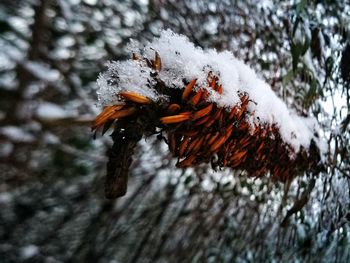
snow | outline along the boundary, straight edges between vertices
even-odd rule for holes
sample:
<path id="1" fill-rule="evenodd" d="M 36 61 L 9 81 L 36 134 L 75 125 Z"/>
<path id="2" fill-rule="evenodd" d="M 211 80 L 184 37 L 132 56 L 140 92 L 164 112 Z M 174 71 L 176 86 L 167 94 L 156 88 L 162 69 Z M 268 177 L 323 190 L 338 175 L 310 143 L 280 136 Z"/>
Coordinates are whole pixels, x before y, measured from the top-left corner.
<path id="1" fill-rule="evenodd" d="M 254 116 L 249 122 L 253 125 L 264 124 L 275 125 L 279 127 L 282 139 L 293 147 L 297 153 L 302 145 L 306 150 L 313 138 L 320 146 L 321 142 L 315 136 L 319 128 L 315 119 L 310 117 L 306 118 L 298 116 L 294 111 L 288 109 L 286 105 L 273 91 L 270 86 L 255 73 L 251 68 L 228 51 L 218 52 L 214 49 L 203 50 L 190 42 L 186 36 L 174 33 L 170 30 L 163 30 L 159 37 L 148 43 L 142 48 L 138 42 L 132 41 L 128 50 L 152 60 L 156 50 L 160 55 L 162 62 L 162 69 L 159 73 L 159 77 L 169 88 L 184 88 L 183 79 L 190 80 L 197 79 L 197 89 L 207 89 L 211 95 L 208 100 L 228 109 L 240 104 L 238 92 L 247 92 L 252 102 L 248 106 L 249 112 L 254 112 Z M 157 93 L 153 87 L 156 82 L 149 76 L 152 71 L 143 61 L 134 61 L 130 59 L 126 61 L 110 62 L 107 71 L 99 76 L 98 81 L 99 89 L 98 94 L 101 105 L 109 105 L 118 102 L 116 94 L 125 90 L 137 92 L 157 102 L 163 96 Z M 209 88 L 207 82 L 207 76 L 210 71 L 219 77 L 219 81 L 223 88 L 223 94 L 221 95 Z"/>
<path id="2" fill-rule="evenodd" d="M 48 144 L 52 144 L 56 145 L 60 143 L 60 141 L 59 136 L 58 138 L 55 134 L 48 132 L 46 132 L 43 137 L 43 141 Z"/>
<path id="3" fill-rule="evenodd" d="M 96 5 L 97 4 L 97 0 L 83 0 L 84 2 L 90 5 Z"/>
<path id="4" fill-rule="evenodd" d="M 4 193 L 0 193 L 0 205 L 4 205 L 10 203 L 12 201 L 13 197 L 9 192 L 2 192 Z"/>
<path id="5" fill-rule="evenodd" d="M 36 110 L 36 116 L 40 119 L 59 119 L 68 117 L 68 115 L 66 111 L 63 108 L 56 104 L 45 102 L 46 103 L 41 103 Z"/>
<path id="6" fill-rule="evenodd" d="M 48 82 L 54 82 L 59 80 L 60 74 L 58 70 L 53 69 L 49 68 L 46 64 L 31 61 L 27 61 L 23 63 L 23 66 L 36 77 L 41 80 Z"/>
<path id="7" fill-rule="evenodd" d="M 157 84 L 149 77 L 152 70 L 144 65 L 132 60 L 127 61 L 119 62 L 120 61 L 108 63 L 109 70 L 105 73 L 101 75 L 97 81 L 98 85 L 102 88 L 98 92 L 99 98 L 103 104 L 111 104 L 117 100 L 116 92 L 125 91 L 125 90 L 137 92 L 150 98 L 155 101 L 159 96 L 156 91 L 152 88 L 147 86 L 148 84 L 152 85 Z M 114 80 L 117 75 L 119 79 L 117 84 Z"/>
<path id="8" fill-rule="evenodd" d="M 8 157 L 13 151 L 14 147 L 12 143 L 8 142 L 2 142 L 0 145 L 0 157 L 5 158 L 3 157 Z"/>
<path id="9" fill-rule="evenodd" d="M 12 126 L 6 126 L 1 128 L 0 129 L 0 134 L 4 136 L 13 142 L 28 142 L 26 143 L 32 142 L 36 139 L 35 138 L 34 136 L 18 127 Z"/>
<path id="10" fill-rule="evenodd" d="M 71 20 L 74 16 L 73 11 L 72 13 L 71 7 L 67 1 L 63 0 L 59 0 L 58 3 L 59 4 L 64 17 L 69 20 Z"/>
<path id="11" fill-rule="evenodd" d="M 21 250 L 21 255 L 22 259 L 27 259 L 31 258 L 39 253 L 39 247 L 35 245 L 31 245 L 33 244 L 25 246 Z"/>

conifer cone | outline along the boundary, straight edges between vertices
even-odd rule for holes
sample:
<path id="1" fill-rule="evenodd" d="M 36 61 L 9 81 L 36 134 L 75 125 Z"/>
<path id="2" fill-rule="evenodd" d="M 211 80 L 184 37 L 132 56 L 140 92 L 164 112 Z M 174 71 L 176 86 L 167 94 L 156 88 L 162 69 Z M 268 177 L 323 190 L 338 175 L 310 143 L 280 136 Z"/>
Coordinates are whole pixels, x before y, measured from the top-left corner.
<path id="1" fill-rule="evenodd" d="M 233 169 L 244 170 L 251 176 L 260 177 L 270 172 L 272 179 L 284 182 L 304 171 L 316 171 L 320 169 L 320 153 L 314 141 L 308 150 L 301 148 L 299 152 L 295 153 L 291 145 L 283 141 L 277 126 L 262 123 L 253 127 L 248 122 L 248 117 L 254 113 L 248 111 L 248 104 L 253 102 L 247 93 L 239 93 L 240 103 L 230 108 L 222 108 L 215 103 L 208 101 L 208 90 L 196 85 L 196 79 L 185 82 L 183 89 L 169 88 L 157 77 L 162 65 L 160 56 L 156 52 L 155 59 L 150 61 L 134 54 L 132 59 L 144 61 L 153 70 L 150 76 L 157 83 L 154 87 L 159 94 L 167 95 L 168 100 L 154 101 L 138 93 L 125 91 L 116 94 L 120 99 L 120 103 L 106 107 L 97 117 L 92 126 L 93 131 L 103 127 L 103 133 L 114 124 L 114 131 L 112 135 L 114 144 L 109 153 L 109 161 L 107 166 L 106 197 L 113 198 L 124 195 L 126 191 L 127 175 L 132 158 L 133 149 L 143 135 L 149 136 L 156 133 L 156 127 L 165 135 L 170 152 L 177 158 L 177 167 L 185 168 L 205 163 L 211 163 L 212 167 L 229 167 Z M 220 95 L 224 89 L 219 82 L 219 77 L 210 72 L 207 77 L 208 86 Z"/>

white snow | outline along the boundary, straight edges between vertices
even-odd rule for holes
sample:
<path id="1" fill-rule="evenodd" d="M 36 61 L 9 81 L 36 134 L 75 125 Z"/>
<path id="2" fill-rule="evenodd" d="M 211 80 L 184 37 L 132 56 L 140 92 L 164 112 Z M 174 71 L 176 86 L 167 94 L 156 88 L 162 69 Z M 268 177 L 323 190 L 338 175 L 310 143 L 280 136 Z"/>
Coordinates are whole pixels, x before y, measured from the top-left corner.
<path id="1" fill-rule="evenodd" d="M 35 139 L 35 137 L 29 133 L 18 127 L 12 126 L 7 126 L 0 128 L 0 134 L 4 136 L 8 139 L 13 142 L 28 142 L 26 143 L 33 142 Z"/>
<path id="2" fill-rule="evenodd" d="M 38 246 L 32 244 L 21 248 L 21 255 L 22 259 L 27 259 L 31 258 L 39 253 L 39 249 Z"/>
<path id="3" fill-rule="evenodd" d="M 111 104 L 117 100 L 117 93 L 125 90 L 137 92 L 150 98 L 156 101 L 159 96 L 155 90 L 151 87 L 148 87 L 148 83 L 153 86 L 156 83 L 149 77 L 152 70 L 145 65 L 133 60 L 129 60 L 121 62 L 119 61 L 115 62 L 111 62 L 108 64 L 109 70 L 103 74 L 98 78 L 97 82 L 101 89 L 97 93 L 102 104 Z M 118 82 L 116 81 L 116 77 L 119 77 Z"/>
<path id="4" fill-rule="evenodd" d="M 8 157 L 13 151 L 14 147 L 12 143 L 8 142 L 2 142 L 0 145 L 0 157 L 5 158 L 3 157 Z"/>
<path id="5" fill-rule="evenodd" d="M 23 63 L 23 66 L 36 77 L 41 80 L 49 82 L 54 82 L 59 80 L 60 74 L 58 70 L 53 69 L 49 68 L 49 66 L 45 64 L 31 61 L 27 61 Z"/>
<path id="6" fill-rule="evenodd" d="M 36 116 L 40 119 L 59 119 L 69 117 L 67 112 L 61 107 L 59 105 L 47 102 L 43 103 L 41 103 L 36 110 Z"/>
<path id="7" fill-rule="evenodd" d="M 4 205 L 10 203 L 13 199 L 13 195 L 11 193 L 7 192 L 3 192 L 1 193 L 0 194 L 0 205 Z"/>
<path id="8" fill-rule="evenodd" d="M 312 138 L 319 144 L 319 139 L 313 135 L 319 128 L 315 119 L 300 117 L 293 111 L 288 109 L 285 103 L 272 91 L 271 87 L 254 72 L 251 68 L 228 51 L 218 52 L 213 49 L 204 50 L 195 46 L 185 36 L 174 33 L 170 30 L 163 30 L 159 37 L 148 43 L 141 49 L 139 43 L 132 41 L 128 49 L 149 59 L 154 59 L 155 50 L 159 53 L 162 61 L 162 69 L 159 73 L 159 78 L 172 88 L 184 88 L 183 79 L 190 80 L 197 79 L 196 88 L 207 89 L 211 94 L 209 98 L 220 106 L 229 109 L 241 103 L 237 92 L 247 92 L 254 103 L 250 102 L 247 109 L 254 113 L 254 117 L 250 122 L 253 126 L 262 123 L 275 124 L 279 127 L 282 139 L 293 147 L 296 153 L 300 150 L 300 146 L 308 148 Z M 152 70 L 143 62 L 130 60 L 125 61 L 109 62 L 107 71 L 99 76 L 98 81 L 99 89 L 98 94 L 100 103 L 104 106 L 118 102 L 116 94 L 126 90 L 138 92 L 154 101 L 158 100 L 160 96 L 153 87 L 155 83 L 150 76 Z M 215 73 L 223 87 L 223 94 L 221 95 L 209 88 L 207 82 L 207 76 L 209 72 Z"/>
<path id="9" fill-rule="evenodd" d="M 97 0 L 83 0 L 84 2 L 90 5 L 96 5 L 97 4 Z"/>

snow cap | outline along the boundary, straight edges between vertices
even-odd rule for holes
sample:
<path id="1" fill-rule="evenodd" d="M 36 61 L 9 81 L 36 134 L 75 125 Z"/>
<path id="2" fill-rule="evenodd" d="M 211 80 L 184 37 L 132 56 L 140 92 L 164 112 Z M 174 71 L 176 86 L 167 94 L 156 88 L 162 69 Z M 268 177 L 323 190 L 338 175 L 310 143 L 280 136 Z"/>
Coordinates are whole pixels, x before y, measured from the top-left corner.
<path id="1" fill-rule="evenodd" d="M 246 92 L 252 102 L 248 103 L 248 110 L 253 114 L 249 123 L 253 125 L 264 124 L 275 125 L 279 128 L 282 139 L 287 143 L 292 146 L 295 152 L 299 152 L 301 146 L 308 150 L 312 138 L 322 151 L 321 142 L 316 134 L 319 128 L 315 118 L 298 116 L 293 110 L 288 109 L 286 105 L 273 91 L 270 86 L 255 73 L 251 68 L 228 51 L 218 52 L 214 49 L 204 49 L 197 47 L 185 36 L 177 34 L 169 30 L 163 30 L 158 38 L 154 39 L 143 47 L 136 41 L 132 41 L 128 48 L 132 53 L 140 54 L 150 60 L 154 58 L 155 51 L 159 53 L 162 63 L 162 69 L 159 73 L 159 77 L 169 88 L 184 88 L 184 80 L 189 81 L 197 78 L 196 86 L 207 90 L 210 94 L 209 100 L 214 102 L 219 106 L 229 109 L 236 105 L 240 105 L 239 93 Z M 110 62 L 107 71 L 99 76 L 97 81 L 99 86 L 98 97 L 101 105 L 106 106 L 118 102 L 117 93 L 124 91 L 138 92 L 156 102 L 163 96 L 154 89 L 155 81 L 150 75 L 153 71 L 147 64 L 130 59 L 126 61 Z M 212 92 L 208 87 L 207 78 L 209 71 L 218 77 L 223 89 L 223 93 Z"/>

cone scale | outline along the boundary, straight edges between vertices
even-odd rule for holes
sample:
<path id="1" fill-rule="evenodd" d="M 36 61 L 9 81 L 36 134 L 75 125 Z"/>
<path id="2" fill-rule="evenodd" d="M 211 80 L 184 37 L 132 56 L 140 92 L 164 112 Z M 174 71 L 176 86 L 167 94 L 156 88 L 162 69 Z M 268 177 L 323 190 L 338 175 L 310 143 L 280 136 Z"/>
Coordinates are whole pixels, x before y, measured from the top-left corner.
<path id="1" fill-rule="evenodd" d="M 319 149 L 312 142 L 308 151 L 302 149 L 296 154 L 290 145 L 282 140 L 278 127 L 264 123 L 253 126 L 247 122 L 249 118 L 253 113 L 248 111 L 248 103 L 255 103 L 249 97 L 248 93 L 239 93 L 240 103 L 230 108 L 222 108 L 215 103 L 208 101 L 208 90 L 197 85 L 196 78 L 183 83 L 183 89 L 176 89 L 168 87 L 157 77 L 162 65 L 160 56 L 156 52 L 155 59 L 150 61 L 134 54 L 132 59 L 147 63 L 153 71 L 152 77 L 156 83 L 155 88 L 161 94 L 167 95 L 167 100 L 160 103 L 135 92 L 121 92 L 115 95 L 120 98 L 120 102 L 115 105 L 107 106 L 97 117 L 92 126 L 93 130 L 103 128 L 104 132 L 114 123 L 114 130 L 112 136 L 115 143 L 111 151 L 117 151 L 116 155 L 109 154 L 110 158 L 106 182 L 106 196 L 111 199 L 126 194 L 126 188 L 118 193 L 114 194 L 113 182 L 119 185 L 121 180 L 126 187 L 125 169 L 115 169 L 112 162 L 119 162 L 114 156 L 119 156 L 118 151 L 125 152 L 125 147 L 135 146 L 137 142 L 144 135 L 155 134 L 158 128 L 164 134 L 170 151 L 177 160 L 177 167 L 183 168 L 195 166 L 205 163 L 210 163 L 214 167 L 228 167 L 234 169 L 246 171 L 249 176 L 260 177 L 270 173 L 273 180 L 285 182 L 303 171 L 316 169 L 320 159 Z M 207 77 L 208 87 L 220 95 L 225 88 L 219 82 L 219 77 L 214 75 L 210 72 Z M 127 129 L 131 132 L 134 128 L 140 132 L 132 138 L 123 147 L 118 136 L 113 136 Z M 127 159 L 125 167 L 129 167 L 131 156 Z M 115 167 L 124 166 L 120 164 Z"/>

